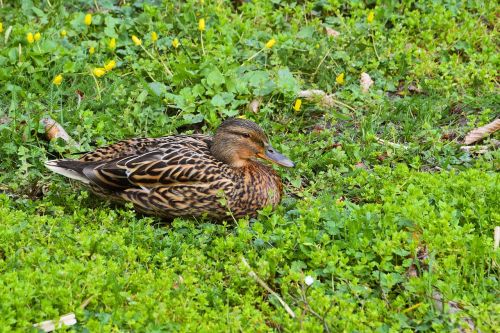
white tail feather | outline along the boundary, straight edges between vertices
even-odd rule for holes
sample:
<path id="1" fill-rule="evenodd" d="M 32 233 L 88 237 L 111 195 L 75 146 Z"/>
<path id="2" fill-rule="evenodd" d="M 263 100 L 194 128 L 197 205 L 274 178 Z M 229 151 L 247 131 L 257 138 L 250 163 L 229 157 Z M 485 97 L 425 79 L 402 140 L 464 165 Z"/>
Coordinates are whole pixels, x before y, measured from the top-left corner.
<path id="1" fill-rule="evenodd" d="M 58 166 L 58 160 L 52 160 L 54 161 L 49 161 L 45 162 L 45 166 L 52 171 L 58 174 L 62 175 L 66 177 L 80 181 L 86 184 L 90 183 L 89 179 L 87 178 L 83 175 L 73 170 L 65 168 Z"/>

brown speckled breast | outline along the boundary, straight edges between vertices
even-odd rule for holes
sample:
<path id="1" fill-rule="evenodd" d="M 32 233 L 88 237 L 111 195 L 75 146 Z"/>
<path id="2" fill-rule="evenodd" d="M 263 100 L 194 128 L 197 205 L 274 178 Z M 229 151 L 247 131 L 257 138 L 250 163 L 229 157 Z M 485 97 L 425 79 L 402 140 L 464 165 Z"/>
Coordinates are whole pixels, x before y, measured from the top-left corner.
<path id="1" fill-rule="evenodd" d="M 257 211 L 269 205 L 274 207 L 278 205 L 281 199 L 282 191 L 282 185 L 281 180 L 277 173 L 272 168 L 255 161 L 242 168 L 234 169 L 236 181 L 234 193 L 230 201 L 231 212 L 237 217 L 248 215 L 254 216 Z M 254 212 L 251 214 L 248 212 Z"/>

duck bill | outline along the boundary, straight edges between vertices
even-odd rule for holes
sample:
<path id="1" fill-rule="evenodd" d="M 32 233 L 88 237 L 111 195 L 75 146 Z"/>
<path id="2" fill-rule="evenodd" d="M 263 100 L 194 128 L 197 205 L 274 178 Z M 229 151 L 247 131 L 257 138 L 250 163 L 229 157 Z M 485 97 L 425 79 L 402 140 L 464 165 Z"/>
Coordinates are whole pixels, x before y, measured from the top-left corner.
<path id="1" fill-rule="evenodd" d="M 269 145 L 265 147 L 265 149 L 264 154 L 259 154 L 258 157 L 269 161 L 285 167 L 294 167 L 294 163 L 289 159 L 274 149 L 272 146 Z"/>

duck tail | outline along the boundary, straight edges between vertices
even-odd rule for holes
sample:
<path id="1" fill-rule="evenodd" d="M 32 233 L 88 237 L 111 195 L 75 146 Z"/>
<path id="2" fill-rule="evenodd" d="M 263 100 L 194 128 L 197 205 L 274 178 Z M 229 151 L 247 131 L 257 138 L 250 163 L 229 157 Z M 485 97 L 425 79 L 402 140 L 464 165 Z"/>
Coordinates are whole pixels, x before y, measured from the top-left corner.
<path id="1" fill-rule="evenodd" d="M 52 171 L 63 176 L 80 181 L 86 184 L 90 184 L 90 181 L 85 175 L 83 170 L 87 163 L 76 160 L 64 159 L 60 159 L 58 160 L 53 160 L 45 162 L 45 166 Z"/>

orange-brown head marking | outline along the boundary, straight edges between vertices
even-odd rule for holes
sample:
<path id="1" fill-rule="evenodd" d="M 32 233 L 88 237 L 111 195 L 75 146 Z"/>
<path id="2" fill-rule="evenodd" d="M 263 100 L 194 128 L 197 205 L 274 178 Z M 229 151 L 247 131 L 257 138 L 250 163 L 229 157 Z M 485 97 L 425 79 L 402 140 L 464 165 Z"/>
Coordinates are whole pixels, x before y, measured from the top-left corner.
<path id="1" fill-rule="evenodd" d="M 261 158 L 283 166 L 290 167 L 294 166 L 293 162 L 281 154 L 272 147 L 266 135 L 260 127 L 255 123 L 248 120 L 236 118 L 232 118 L 223 122 L 218 129 L 216 133 L 210 150 L 215 158 L 233 167 L 244 167 L 252 158 Z"/>

